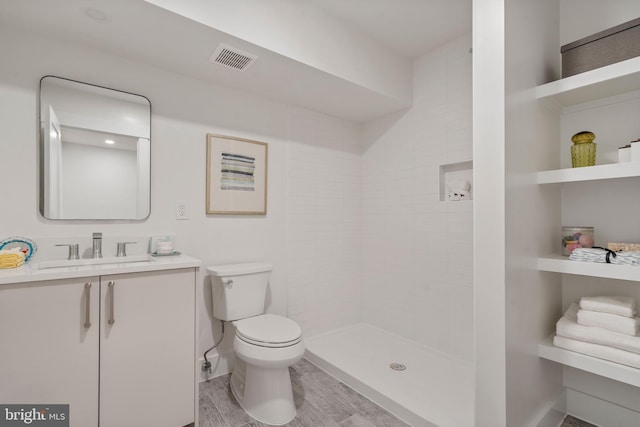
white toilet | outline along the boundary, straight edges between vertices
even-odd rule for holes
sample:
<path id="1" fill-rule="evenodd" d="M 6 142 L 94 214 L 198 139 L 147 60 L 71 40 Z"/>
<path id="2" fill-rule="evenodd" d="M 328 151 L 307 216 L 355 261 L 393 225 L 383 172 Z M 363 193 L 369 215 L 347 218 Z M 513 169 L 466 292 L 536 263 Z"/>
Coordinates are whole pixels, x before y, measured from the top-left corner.
<path id="1" fill-rule="evenodd" d="M 247 263 L 207 267 L 207 271 L 211 275 L 213 306 L 213 315 L 218 319 L 232 322 L 235 326 L 234 348 L 236 357 L 235 365 L 231 378 L 231 389 L 240 406 L 251 416 L 259 422 L 272 425 L 282 425 L 292 421 L 296 414 L 290 377 L 288 367 L 301 359 L 305 350 L 299 325 L 293 320 L 273 314 L 265 314 L 265 300 L 268 281 L 273 265 L 269 263 Z"/>

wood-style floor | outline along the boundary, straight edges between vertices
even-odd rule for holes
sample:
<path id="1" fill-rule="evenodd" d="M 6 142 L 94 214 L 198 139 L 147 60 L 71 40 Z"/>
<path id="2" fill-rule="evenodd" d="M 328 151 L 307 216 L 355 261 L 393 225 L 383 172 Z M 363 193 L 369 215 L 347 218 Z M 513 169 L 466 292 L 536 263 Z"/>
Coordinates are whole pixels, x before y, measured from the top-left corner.
<path id="1" fill-rule="evenodd" d="M 567 415 L 562 424 L 560 427 L 598 427 L 594 425 L 585 421 L 583 421 L 572 416 L 568 415 Z"/>
<path id="2" fill-rule="evenodd" d="M 297 413 L 296 418 L 286 426 L 309 427 L 337 426 L 342 427 L 404 427 L 408 425 L 336 379 L 306 360 L 302 360 L 291 367 L 290 371 Z M 230 374 L 201 383 L 199 407 L 200 427 L 264 427 L 268 425 L 256 421 L 244 412 L 237 403 L 231 392 L 229 384 Z M 560 427 L 597 427 L 568 415 Z"/>
<path id="3" fill-rule="evenodd" d="M 297 412 L 297 417 L 286 426 L 315 427 L 330 426 L 351 427 L 406 427 L 406 424 L 344 384 L 321 370 L 311 363 L 303 359 L 290 368 L 291 378 Z M 225 375 L 200 384 L 200 400 L 199 405 L 200 427 L 262 427 L 267 425 L 253 419 L 242 410 L 231 393 L 229 382 L 230 375 Z"/>

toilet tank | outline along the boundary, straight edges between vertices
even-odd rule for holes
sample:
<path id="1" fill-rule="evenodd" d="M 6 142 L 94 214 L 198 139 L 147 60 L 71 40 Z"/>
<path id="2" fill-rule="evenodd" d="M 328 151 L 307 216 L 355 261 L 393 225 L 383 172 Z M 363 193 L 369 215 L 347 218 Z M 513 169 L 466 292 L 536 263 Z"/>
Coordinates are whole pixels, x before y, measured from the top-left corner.
<path id="1" fill-rule="evenodd" d="M 213 316 L 218 319 L 228 321 L 242 319 L 262 314 L 265 310 L 266 291 L 269 277 L 274 265 L 266 262 L 252 263 L 221 265 L 208 267 L 207 271 L 211 278 L 213 306 Z"/>

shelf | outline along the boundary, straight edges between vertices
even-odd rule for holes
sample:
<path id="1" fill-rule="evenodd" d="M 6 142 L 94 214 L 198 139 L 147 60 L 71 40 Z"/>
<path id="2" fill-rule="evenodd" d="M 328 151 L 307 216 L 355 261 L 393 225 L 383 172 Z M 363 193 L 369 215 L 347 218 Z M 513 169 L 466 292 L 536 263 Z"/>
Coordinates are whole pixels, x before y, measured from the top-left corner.
<path id="1" fill-rule="evenodd" d="M 573 168 L 545 171 L 537 173 L 537 184 L 543 184 L 564 183 L 586 181 L 636 177 L 640 176 L 640 162 L 627 162 L 623 163 L 618 163 L 599 165 L 587 167 Z"/>
<path id="2" fill-rule="evenodd" d="M 604 360 L 556 347 L 553 344 L 553 334 L 544 340 L 538 347 L 538 355 L 542 358 L 546 359 L 568 366 L 638 387 L 640 387 L 640 370 L 635 368 Z"/>
<path id="3" fill-rule="evenodd" d="M 541 99 L 551 99 L 563 106 L 569 106 L 634 91 L 640 89 L 640 56 L 579 74 L 545 84 L 536 88 L 536 98 Z"/>
<path id="4" fill-rule="evenodd" d="M 619 265 L 602 263 L 574 261 L 569 260 L 568 257 L 560 255 L 553 255 L 545 257 L 538 258 L 538 270 L 545 271 L 604 278 L 635 281 L 640 281 L 640 266 Z"/>

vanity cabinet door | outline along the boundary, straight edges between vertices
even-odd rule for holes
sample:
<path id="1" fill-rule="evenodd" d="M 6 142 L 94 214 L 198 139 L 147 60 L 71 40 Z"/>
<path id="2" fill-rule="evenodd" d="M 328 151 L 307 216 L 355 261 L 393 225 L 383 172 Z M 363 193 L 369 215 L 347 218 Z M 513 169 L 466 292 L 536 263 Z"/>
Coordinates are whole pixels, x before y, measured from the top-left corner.
<path id="1" fill-rule="evenodd" d="M 194 423 L 195 417 L 195 269 L 182 269 L 101 277 L 101 318 L 100 427 L 116 427 L 133 426 L 176 427 Z"/>
<path id="2" fill-rule="evenodd" d="M 69 404 L 71 427 L 92 427 L 98 425 L 99 329 L 99 280 L 95 277 L 88 278 L 6 285 L 0 286 L 0 404 Z"/>

